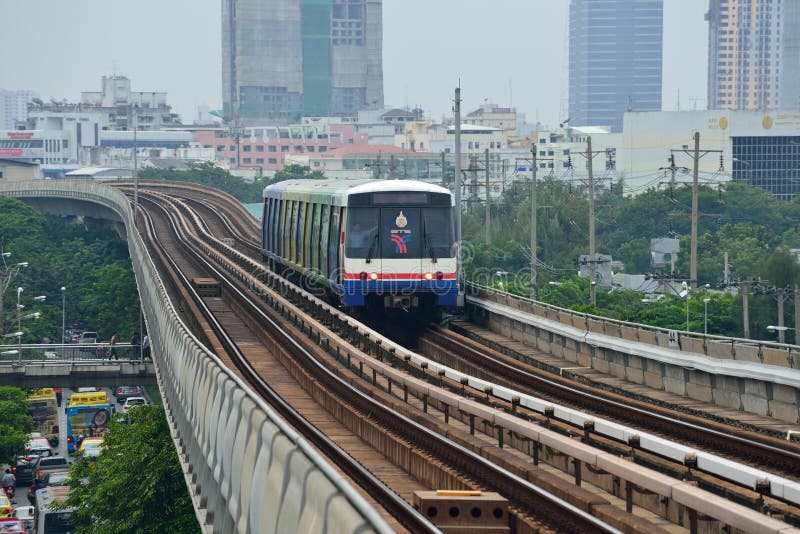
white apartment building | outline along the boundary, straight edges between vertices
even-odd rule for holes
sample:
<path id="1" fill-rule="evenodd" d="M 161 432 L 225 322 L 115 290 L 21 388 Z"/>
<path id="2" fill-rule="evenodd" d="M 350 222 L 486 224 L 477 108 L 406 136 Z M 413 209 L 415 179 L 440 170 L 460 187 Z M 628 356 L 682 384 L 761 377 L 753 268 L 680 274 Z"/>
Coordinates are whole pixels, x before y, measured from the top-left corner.
<path id="1" fill-rule="evenodd" d="M 16 122 L 24 122 L 27 117 L 27 105 L 38 97 L 37 93 L 31 90 L 10 90 L 0 89 L 0 130 L 14 130 Z"/>

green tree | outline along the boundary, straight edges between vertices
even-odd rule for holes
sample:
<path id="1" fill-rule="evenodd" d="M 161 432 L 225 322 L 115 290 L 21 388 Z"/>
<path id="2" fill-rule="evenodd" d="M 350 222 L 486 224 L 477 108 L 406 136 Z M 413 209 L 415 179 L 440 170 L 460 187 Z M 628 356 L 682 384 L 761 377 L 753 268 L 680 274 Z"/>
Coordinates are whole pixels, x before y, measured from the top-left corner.
<path id="1" fill-rule="evenodd" d="M 28 406 L 27 395 L 22 389 L 6 386 L 0 386 L 0 463 L 13 463 L 15 455 L 21 453 L 32 427 L 32 419 L 28 413 Z"/>
<path id="2" fill-rule="evenodd" d="M 116 232 L 113 225 L 104 221 L 87 218 L 80 220 L 38 213 L 18 199 L 0 197 L 0 244 L 4 252 L 11 252 L 10 263 L 29 262 L 29 267 L 20 270 L 5 293 L 3 316 L 0 326 L 13 324 L 16 331 L 16 309 L 12 302 L 16 303 L 15 287 L 25 287 L 22 297 L 26 312 L 39 311 L 43 314 L 39 321 L 22 321 L 23 343 L 41 342 L 46 339 L 58 341 L 61 335 L 62 303 L 61 286 L 66 288 L 64 311 L 67 323 L 78 322 L 82 326 L 99 330 L 101 335 L 107 338 L 115 330 L 125 334 L 125 341 L 133 330 L 138 329 L 138 299 L 127 244 Z M 43 303 L 27 300 L 36 295 L 45 295 L 48 299 Z"/>
<path id="3" fill-rule="evenodd" d="M 310 167 L 294 164 L 286 165 L 282 170 L 277 171 L 272 179 L 267 182 L 267 185 L 291 179 L 323 179 L 326 177 L 319 171 L 311 171 Z"/>
<path id="4" fill-rule="evenodd" d="M 112 421 L 105 436 L 106 450 L 94 461 L 76 462 L 71 469 L 70 495 L 63 505 L 76 508 L 71 517 L 78 533 L 108 534 L 129 533 L 189 533 L 200 532 L 162 406 L 139 406 L 128 414 L 130 422 Z"/>

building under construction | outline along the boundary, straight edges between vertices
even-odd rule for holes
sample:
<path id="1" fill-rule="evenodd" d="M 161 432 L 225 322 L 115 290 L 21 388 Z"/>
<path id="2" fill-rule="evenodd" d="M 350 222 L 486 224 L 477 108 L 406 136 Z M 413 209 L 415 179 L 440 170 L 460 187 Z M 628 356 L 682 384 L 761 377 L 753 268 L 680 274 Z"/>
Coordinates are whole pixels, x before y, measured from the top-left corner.
<path id="1" fill-rule="evenodd" d="M 240 120 L 243 124 L 267 119 L 271 122 L 295 122 L 302 116 L 337 116 L 354 115 L 357 110 L 381 108 L 383 104 L 382 44 L 382 0 L 222 0 L 222 76 L 224 109 L 227 120 Z"/>

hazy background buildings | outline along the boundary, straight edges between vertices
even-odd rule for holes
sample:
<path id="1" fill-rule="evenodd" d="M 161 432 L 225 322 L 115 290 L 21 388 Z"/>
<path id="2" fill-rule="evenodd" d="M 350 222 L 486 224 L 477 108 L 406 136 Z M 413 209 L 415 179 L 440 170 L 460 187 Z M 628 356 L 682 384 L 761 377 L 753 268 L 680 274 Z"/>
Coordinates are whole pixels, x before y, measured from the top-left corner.
<path id="1" fill-rule="evenodd" d="M 708 65 L 708 109 L 747 109 L 758 110 L 799 108 L 800 101 L 800 2 L 788 0 L 710 0 L 706 18 L 709 24 Z"/>
<path id="2" fill-rule="evenodd" d="M 622 132 L 623 112 L 628 111 L 662 111 L 662 70 L 663 0 L 571 0 L 569 15 L 569 119 L 571 124 L 581 126 L 593 125 L 610 127 L 613 132 Z"/>
<path id="3" fill-rule="evenodd" d="M 240 118 L 246 120 L 270 119 L 285 122 L 298 122 L 301 116 L 353 116 L 359 109 L 374 109 L 383 107 L 382 34 L 382 0 L 334 0 L 330 2 L 307 0 L 222 0 L 222 74 L 224 117 L 228 119 Z"/>

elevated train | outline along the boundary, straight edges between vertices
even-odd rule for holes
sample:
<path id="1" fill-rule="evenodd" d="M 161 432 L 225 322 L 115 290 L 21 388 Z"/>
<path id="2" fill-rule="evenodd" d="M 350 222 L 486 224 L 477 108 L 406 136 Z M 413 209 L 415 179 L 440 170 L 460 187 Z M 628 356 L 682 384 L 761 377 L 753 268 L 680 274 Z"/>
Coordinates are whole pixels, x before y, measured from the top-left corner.
<path id="1" fill-rule="evenodd" d="M 278 273 L 288 270 L 321 285 L 332 300 L 347 308 L 379 312 L 396 309 L 430 314 L 440 308 L 456 306 L 458 290 L 453 223 L 454 200 L 451 193 L 443 187 L 413 180 L 290 180 L 265 187 L 264 194 L 262 256 Z"/>

